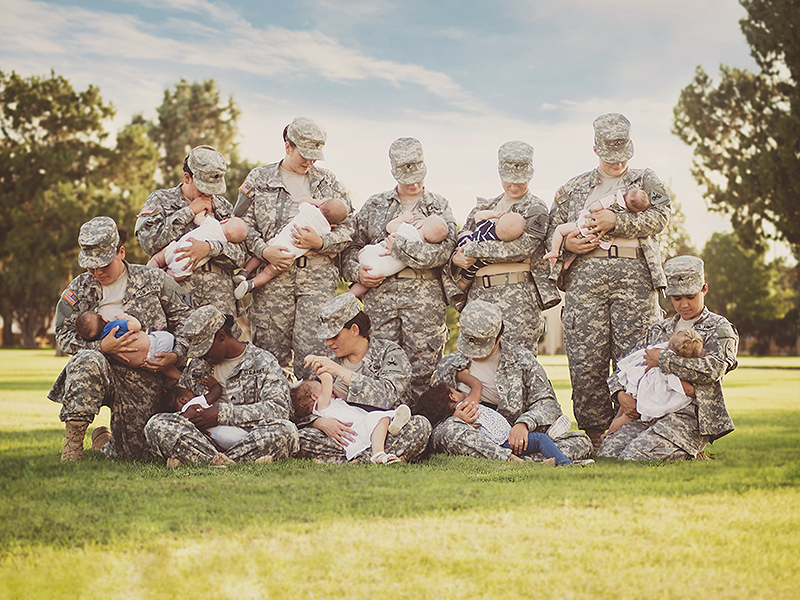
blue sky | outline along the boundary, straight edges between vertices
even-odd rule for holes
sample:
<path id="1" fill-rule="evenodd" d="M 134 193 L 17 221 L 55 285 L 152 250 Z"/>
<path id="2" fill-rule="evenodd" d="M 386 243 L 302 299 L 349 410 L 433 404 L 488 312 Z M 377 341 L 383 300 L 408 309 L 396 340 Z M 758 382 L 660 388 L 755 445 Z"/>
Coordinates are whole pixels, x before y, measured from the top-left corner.
<path id="1" fill-rule="evenodd" d="M 668 131 L 680 90 L 690 82 L 697 64 L 716 75 L 720 64 L 755 69 L 738 22 L 746 13 L 736 0 L 629 0 L 429 1 L 365 0 L 361 1 L 303 0 L 276 2 L 219 2 L 214 0 L 58 1 L 4 0 L 0 36 L 0 70 L 43 75 L 53 69 L 81 89 L 93 83 L 118 110 L 114 127 L 119 128 L 137 112 L 153 119 L 165 89 L 180 80 L 216 79 L 225 94 L 232 94 L 242 110 L 240 147 L 246 158 L 265 163 L 282 158 L 281 130 L 295 115 L 313 117 L 329 133 L 325 163 L 350 190 L 357 208 L 370 195 L 393 186 L 387 154 L 390 141 L 404 135 L 422 140 L 428 165 L 427 187 L 447 197 L 460 221 L 479 197 L 500 194 L 496 154 L 499 144 L 512 139 L 522 139 L 535 146 L 535 174 L 530 189 L 550 205 L 555 190 L 569 178 L 597 166 L 592 149 L 592 120 L 605 112 L 623 112 L 632 122 L 636 151 L 631 167 L 651 167 L 671 187 L 688 218 L 688 230 L 699 246 L 716 230 L 728 227 L 726 219 L 708 212 L 690 173 L 691 151 Z"/>

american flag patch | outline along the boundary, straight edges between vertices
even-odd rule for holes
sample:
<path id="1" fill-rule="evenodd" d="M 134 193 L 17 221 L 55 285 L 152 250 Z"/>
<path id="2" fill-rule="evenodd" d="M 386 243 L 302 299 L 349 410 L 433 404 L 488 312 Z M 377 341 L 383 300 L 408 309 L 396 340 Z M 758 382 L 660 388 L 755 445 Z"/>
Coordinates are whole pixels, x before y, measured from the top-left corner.
<path id="1" fill-rule="evenodd" d="M 72 306 L 73 306 L 77 303 L 78 299 L 77 295 L 71 290 L 68 289 L 63 292 L 62 297 L 67 302 Z"/>
<path id="2" fill-rule="evenodd" d="M 139 214 L 140 216 L 143 215 L 147 215 L 151 214 L 155 211 L 157 207 L 154 205 L 149 205 L 151 206 L 147 206 L 143 207 Z"/>
<path id="3" fill-rule="evenodd" d="M 246 182 L 245 182 L 239 187 L 239 191 L 245 195 L 252 191 L 253 187 L 253 186 Z"/>
<path id="4" fill-rule="evenodd" d="M 555 198 L 557 200 L 564 196 L 566 192 L 565 191 L 563 186 L 556 191 Z"/>

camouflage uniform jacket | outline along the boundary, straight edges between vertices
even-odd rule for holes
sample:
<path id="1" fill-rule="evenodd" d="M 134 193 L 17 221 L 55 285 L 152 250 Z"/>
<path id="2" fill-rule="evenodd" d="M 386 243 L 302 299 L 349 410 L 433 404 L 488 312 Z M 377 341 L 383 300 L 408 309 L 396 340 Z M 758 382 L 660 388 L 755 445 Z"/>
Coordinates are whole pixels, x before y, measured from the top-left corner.
<path id="1" fill-rule="evenodd" d="M 247 176 L 241 188 L 234 212 L 238 216 L 242 216 L 248 224 L 247 251 L 251 254 L 260 258 L 269 241 L 288 223 L 292 202 L 291 196 L 285 188 L 280 176 L 279 163 L 254 168 Z M 311 195 L 313 199 L 332 198 L 342 199 L 347 205 L 349 210 L 348 218 L 322 237 L 323 247 L 316 252 L 322 254 L 342 252 L 351 239 L 353 228 L 353 211 L 349 193 L 330 171 L 313 166 L 308 172 Z M 242 189 L 250 189 L 246 194 Z"/>
<path id="2" fill-rule="evenodd" d="M 544 310 L 560 303 L 560 296 L 549 276 L 549 270 L 542 258 L 546 251 L 545 242 L 548 233 L 549 219 L 547 206 L 541 199 L 528 192 L 524 196 L 511 206 L 510 211 L 523 215 L 526 221 L 525 229 L 519 238 L 510 242 L 494 241 L 468 242 L 464 247 L 464 256 L 475 258 L 487 263 L 510 262 L 520 262 L 526 259 L 530 259 L 535 286 L 537 290 L 540 310 Z M 457 235 L 459 239 L 474 232 L 476 226 L 475 213 L 482 210 L 494 209 L 503 198 L 502 194 L 493 199 L 477 198 L 476 205 L 469 214 L 464 225 Z M 446 269 L 445 288 L 449 302 L 454 303 L 455 298 L 463 293 L 453 280 L 460 269 L 450 262 Z"/>
<path id="3" fill-rule="evenodd" d="M 646 210 L 636 214 L 626 211 L 616 212 L 616 226 L 610 231 L 614 236 L 629 239 L 639 239 L 643 253 L 651 275 L 653 289 L 663 288 L 667 285 L 662 266 L 659 245 L 655 236 L 661 232 L 667 224 L 671 213 L 670 198 L 667 190 L 656 174 L 651 169 L 628 169 L 622 176 L 623 189 L 642 188 L 649 197 L 650 205 Z M 547 245 L 549 247 L 555 228 L 563 223 L 576 221 L 579 212 L 585 208 L 586 201 L 592 191 L 601 181 L 597 168 L 570 180 L 557 191 L 550 213 L 550 223 Z M 559 288 L 564 290 L 563 269 L 558 280 Z M 562 250 L 562 260 L 572 255 Z M 580 254 L 575 260 L 581 260 Z M 560 263 L 555 266 L 560 269 Z"/>
<path id="4" fill-rule="evenodd" d="M 400 215 L 402 209 L 395 187 L 393 189 L 371 196 L 360 209 L 355 218 L 355 229 L 351 243 L 342 254 L 342 270 L 344 280 L 357 281 L 359 272 L 358 253 L 364 246 L 380 242 L 387 237 L 386 225 L 393 219 Z M 425 217 L 438 214 L 446 221 L 449 229 L 448 236 L 443 242 L 436 244 L 417 242 L 398 236 L 392 247 L 391 256 L 401 261 L 413 269 L 421 270 L 439 267 L 445 264 L 449 259 L 455 246 L 457 224 L 446 199 L 425 189 L 419 203 L 419 212 Z"/>
<path id="5" fill-rule="evenodd" d="M 142 248 L 151 257 L 171 243 L 197 227 L 193 222 L 195 214 L 189 207 L 189 200 L 184 197 L 179 186 L 173 188 L 157 190 L 150 194 L 136 221 L 135 234 Z M 243 243 L 233 243 L 210 240 L 209 260 L 230 274 L 245 263 L 245 247 Z M 225 198 L 218 196 L 212 196 L 212 216 L 220 221 L 230 218 L 233 214 L 233 208 Z M 191 278 L 216 276 L 220 274 L 209 272 L 192 273 Z"/>
<path id="6" fill-rule="evenodd" d="M 531 352 L 520 346 L 501 340 L 501 356 L 496 373 L 496 384 L 500 400 L 496 410 L 512 424 L 524 423 L 530 431 L 535 431 L 537 427 L 553 423 L 562 413 L 551 384 L 544 369 Z M 438 365 L 433 384 L 443 382 L 450 387 L 457 388 L 457 372 L 469 368 L 470 360 L 458 350 L 442 358 Z"/>
<path id="7" fill-rule="evenodd" d="M 696 358 L 682 358 L 670 351 L 661 351 L 659 359 L 659 369 L 666 374 L 674 374 L 695 387 L 699 433 L 710 436 L 712 441 L 733 431 L 734 425 L 727 411 L 723 396 L 721 383 L 724 375 L 737 367 L 738 333 L 735 328 L 728 320 L 704 307 L 700 317 L 693 325 L 693 329 L 701 335 L 704 341 L 704 355 Z M 663 320 L 649 327 L 635 349 L 641 349 L 651 345 L 668 341 L 681 317 L 677 315 L 671 318 Z M 614 371 L 608 380 L 609 390 L 612 396 L 625 388 L 618 381 L 618 371 Z"/>
<path id="8" fill-rule="evenodd" d="M 123 311 L 138 319 L 144 331 L 167 330 L 175 335 L 174 351 L 180 358 L 186 355 L 188 344 L 181 334 L 185 321 L 192 309 L 182 301 L 182 288 L 163 271 L 141 265 L 126 264 L 128 281 L 123 300 Z M 72 355 L 83 349 L 100 350 L 100 340 L 92 341 L 83 340 L 75 330 L 75 322 L 81 313 L 88 310 L 96 311 L 102 298 L 102 286 L 92 274 L 85 272 L 75 278 L 62 294 L 56 308 L 55 324 L 56 340 L 60 348 L 67 354 Z"/>
<path id="9" fill-rule="evenodd" d="M 255 346 L 248 342 L 241 360 L 230 375 L 225 386 L 225 394 L 219 403 L 218 424 L 234 426 L 251 429 L 265 422 L 289 418 L 290 405 L 289 384 L 276 359 L 268 352 Z M 200 358 L 192 360 L 182 376 L 179 385 L 190 389 L 196 394 L 203 394 L 207 391 L 200 381 L 205 376 L 213 374 L 213 365 Z"/>

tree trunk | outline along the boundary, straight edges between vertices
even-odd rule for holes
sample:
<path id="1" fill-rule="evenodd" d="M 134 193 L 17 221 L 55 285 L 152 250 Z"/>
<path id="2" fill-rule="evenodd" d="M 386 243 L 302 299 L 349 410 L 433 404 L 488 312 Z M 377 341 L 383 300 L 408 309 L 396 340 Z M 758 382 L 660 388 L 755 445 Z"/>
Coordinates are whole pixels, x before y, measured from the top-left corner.
<path id="1" fill-rule="evenodd" d="M 3 321 L 2 336 L 1 347 L 8 348 L 14 346 L 12 329 L 13 317 L 13 313 L 9 311 L 6 313 L 1 314 Z"/>

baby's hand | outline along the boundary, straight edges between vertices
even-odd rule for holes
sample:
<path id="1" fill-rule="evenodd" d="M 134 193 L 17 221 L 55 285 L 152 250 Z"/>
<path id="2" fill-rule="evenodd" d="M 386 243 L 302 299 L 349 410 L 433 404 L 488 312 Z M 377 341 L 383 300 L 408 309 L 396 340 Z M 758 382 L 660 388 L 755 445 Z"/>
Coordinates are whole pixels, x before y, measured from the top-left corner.
<path id="1" fill-rule="evenodd" d="M 200 383 L 209 390 L 216 385 L 220 385 L 218 381 L 211 375 L 208 375 L 201 378 Z"/>

